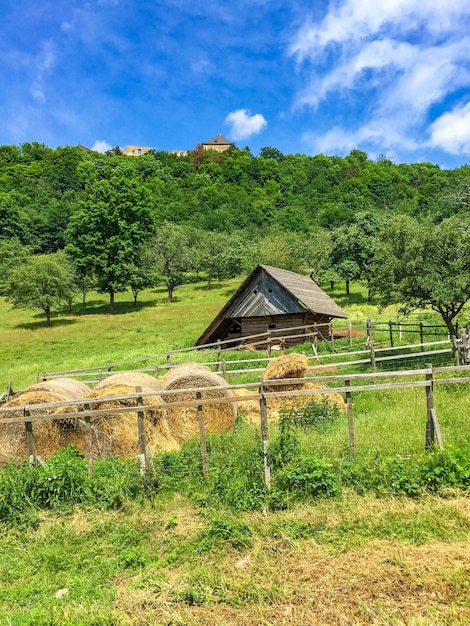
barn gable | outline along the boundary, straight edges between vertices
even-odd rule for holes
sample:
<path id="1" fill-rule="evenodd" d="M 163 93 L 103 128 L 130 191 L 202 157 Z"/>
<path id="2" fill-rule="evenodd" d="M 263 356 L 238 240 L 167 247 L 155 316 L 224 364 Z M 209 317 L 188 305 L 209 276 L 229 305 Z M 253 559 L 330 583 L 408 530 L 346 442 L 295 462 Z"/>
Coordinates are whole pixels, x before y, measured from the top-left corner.
<path id="1" fill-rule="evenodd" d="M 270 328 L 286 326 L 299 326 L 305 323 L 324 322 L 334 317 L 347 318 L 346 313 L 310 278 L 286 270 L 260 265 L 252 272 L 222 309 L 210 325 L 198 339 L 195 345 L 201 345 L 228 338 L 235 338 L 266 331 Z"/>

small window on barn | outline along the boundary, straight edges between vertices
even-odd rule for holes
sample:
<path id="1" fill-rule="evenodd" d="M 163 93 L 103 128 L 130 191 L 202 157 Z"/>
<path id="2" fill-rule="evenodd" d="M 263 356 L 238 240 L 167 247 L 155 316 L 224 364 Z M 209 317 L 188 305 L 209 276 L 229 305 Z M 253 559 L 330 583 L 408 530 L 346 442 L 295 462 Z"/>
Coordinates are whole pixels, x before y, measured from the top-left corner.
<path id="1" fill-rule="evenodd" d="M 272 289 L 270 287 L 268 290 L 269 293 L 272 293 Z"/>
<path id="2" fill-rule="evenodd" d="M 256 290 L 257 289 L 253 290 L 253 294 L 255 294 L 255 295 L 259 292 Z"/>
<path id="3" fill-rule="evenodd" d="M 268 327 L 268 329 L 274 329 L 276 328 L 276 324 L 269 324 Z"/>

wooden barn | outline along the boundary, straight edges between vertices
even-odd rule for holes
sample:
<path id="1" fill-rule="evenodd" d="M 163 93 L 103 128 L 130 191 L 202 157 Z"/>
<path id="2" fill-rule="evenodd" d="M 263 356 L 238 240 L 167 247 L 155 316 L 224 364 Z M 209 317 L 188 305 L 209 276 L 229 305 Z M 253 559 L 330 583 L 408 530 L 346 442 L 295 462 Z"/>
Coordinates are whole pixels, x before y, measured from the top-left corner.
<path id="1" fill-rule="evenodd" d="M 259 265 L 246 279 L 199 338 L 195 345 L 199 345 L 228 340 L 236 344 L 245 337 L 271 331 L 273 338 L 281 338 L 279 330 L 319 324 L 327 324 L 333 318 L 347 318 L 347 314 L 310 278 L 293 272 L 268 266 Z M 306 340 L 300 336 L 298 342 L 295 337 L 286 340 L 286 347 Z M 299 329 L 288 333 L 301 335 L 303 331 Z"/>

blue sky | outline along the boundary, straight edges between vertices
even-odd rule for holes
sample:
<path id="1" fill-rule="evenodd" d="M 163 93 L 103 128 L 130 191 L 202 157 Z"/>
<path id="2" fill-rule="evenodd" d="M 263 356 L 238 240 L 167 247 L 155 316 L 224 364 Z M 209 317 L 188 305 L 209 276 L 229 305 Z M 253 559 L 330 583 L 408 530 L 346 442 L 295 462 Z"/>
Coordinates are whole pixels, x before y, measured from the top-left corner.
<path id="1" fill-rule="evenodd" d="M 3 0 L 0 36 L 0 145 L 37 141 L 53 146 L 83 144 L 96 149 L 133 144 L 165 150 L 189 149 L 221 132 L 240 147 L 249 146 L 255 155 L 262 146 L 274 146 L 286 153 L 347 155 L 352 149 L 363 149 L 372 159 L 382 154 L 397 162 L 430 161 L 449 168 L 470 162 L 470 3 L 466 0 L 270 0 L 92 0 Z"/>

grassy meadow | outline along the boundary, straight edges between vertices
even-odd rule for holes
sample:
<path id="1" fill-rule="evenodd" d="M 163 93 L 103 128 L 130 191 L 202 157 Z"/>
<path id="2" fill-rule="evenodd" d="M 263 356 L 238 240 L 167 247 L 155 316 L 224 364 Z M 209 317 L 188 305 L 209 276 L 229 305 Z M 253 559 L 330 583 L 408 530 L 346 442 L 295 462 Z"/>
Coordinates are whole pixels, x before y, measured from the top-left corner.
<path id="1" fill-rule="evenodd" d="M 72 449 L 63 450 L 44 467 L 1 468 L 0 474 L 0 626 L 200 626 L 298 626 L 371 624 L 375 626 L 462 626 L 470 622 L 470 386 L 436 385 L 435 402 L 446 450 L 430 455 L 424 452 L 426 410 L 425 389 L 353 393 L 357 456 L 351 458 L 345 413 L 292 429 L 288 420 L 270 424 L 273 484 L 270 492 L 264 486 L 259 428 L 240 415 L 234 432 L 208 436 L 209 482 L 203 480 L 198 441 L 189 441 L 180 451 L 160 454 L 143 480 L 136 462 L 111 458 L 95 462 L 93 478 L 88 478 L 86 461 Z M 108 315 L 106 298 L 91 293 L 86 307 L 75 305 L 71 314 L 54 315 L 52 327 L 47 328 L 40 312 L 14 311 L 0 300 L 0 335 L 3 357 L 0 367 L 0 391 L 12 380 L 15 389 L 35 382 L 37 372 L 89 367 L 191 346 L 240 283 L 239 279 L 216 283 L 209 292 L 203 283 L 188 284 L 176 290 L 176 302 L 167 305 L 164 289 L 142 292 L 135 310 L 129 294 L 118 294 L 115 315 Z M 330 294 L 356 320 L 378 316 L 379 309 L 358 285 L 346 299 L 341 285 Z M 397 314 L 395 307 L 383 313 L 384 319 Z M 354 347 L 359 350 L 364 339 L 358 338 Z"/>

